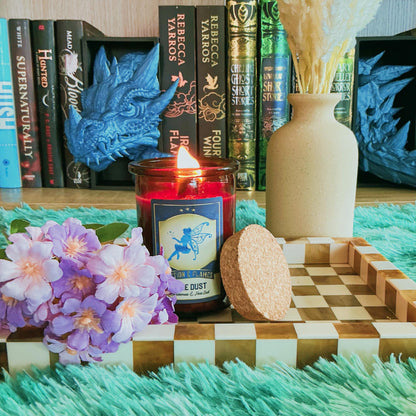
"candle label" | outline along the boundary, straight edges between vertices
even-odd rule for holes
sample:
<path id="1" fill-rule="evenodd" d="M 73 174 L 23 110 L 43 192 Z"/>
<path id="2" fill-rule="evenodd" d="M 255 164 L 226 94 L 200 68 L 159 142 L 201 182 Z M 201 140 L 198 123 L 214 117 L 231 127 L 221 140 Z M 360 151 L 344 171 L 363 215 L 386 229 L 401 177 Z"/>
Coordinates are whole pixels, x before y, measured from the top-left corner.
<path id="1" fill-rule="evenodd" d="M 153 240 L 154 254 L 158 254 L 163 249 L 164 257 L 168 259 L 174 277 L 184 282 L 185 290 L 176 296 L 179 303 L 205 302 L 220 298 L 221 292 L 219 262 L 219 251 L 223 241 L 223 225 L 222 221 L 223 205 L 222 196 L 204 199 L 194 200 L 159 200 L 155 199 L 151 200 Z"/>

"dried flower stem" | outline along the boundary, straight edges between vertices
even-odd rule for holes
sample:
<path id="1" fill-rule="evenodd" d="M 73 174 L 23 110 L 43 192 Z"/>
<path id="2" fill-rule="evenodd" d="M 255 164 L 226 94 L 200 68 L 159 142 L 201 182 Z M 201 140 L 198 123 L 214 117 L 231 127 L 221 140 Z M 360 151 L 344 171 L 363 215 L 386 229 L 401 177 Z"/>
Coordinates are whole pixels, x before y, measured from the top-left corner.
<path id="1" fill-rule="evenodd" d="M 354 46 L 356 34 L 373 18 L 382 0 L 277 0 L 282 23 L 288 35 L 288 42 L 292 55 L 300 93 L 329 93 L 339 60 Z"/>

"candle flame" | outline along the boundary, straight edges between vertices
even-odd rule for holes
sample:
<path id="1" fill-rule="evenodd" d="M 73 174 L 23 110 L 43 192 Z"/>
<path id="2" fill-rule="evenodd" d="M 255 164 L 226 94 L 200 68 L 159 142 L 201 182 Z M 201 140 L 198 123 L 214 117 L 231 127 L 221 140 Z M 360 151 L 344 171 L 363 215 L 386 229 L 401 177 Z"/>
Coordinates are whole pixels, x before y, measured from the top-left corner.
<path id="1" fill-rule="evenodd" d="M 189 154 L 185 147 L 181 146 L 180 147 L 177 156 L 177 168 L 180 169 L 185 169 L 189 168 L 192 169 L 196 169 L 200 168 L 200 164 L 198 162 L 194 157 Z"/>

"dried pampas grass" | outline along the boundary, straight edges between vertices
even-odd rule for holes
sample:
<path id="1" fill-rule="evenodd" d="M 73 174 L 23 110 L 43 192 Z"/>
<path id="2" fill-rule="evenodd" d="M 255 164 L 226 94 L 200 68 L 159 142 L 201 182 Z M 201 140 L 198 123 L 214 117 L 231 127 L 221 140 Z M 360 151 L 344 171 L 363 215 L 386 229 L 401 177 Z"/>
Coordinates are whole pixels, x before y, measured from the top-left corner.
<path id="1" fill-rule="evenodd" d="M 355 35 L 372 20 L 382 0 L 277 0 L 281 21 L 287 33 L 287 38 L 292 54 L 298 81 L 299 93 L 329 93 L 336 70 L 339 59 L 355 45 Z"/>

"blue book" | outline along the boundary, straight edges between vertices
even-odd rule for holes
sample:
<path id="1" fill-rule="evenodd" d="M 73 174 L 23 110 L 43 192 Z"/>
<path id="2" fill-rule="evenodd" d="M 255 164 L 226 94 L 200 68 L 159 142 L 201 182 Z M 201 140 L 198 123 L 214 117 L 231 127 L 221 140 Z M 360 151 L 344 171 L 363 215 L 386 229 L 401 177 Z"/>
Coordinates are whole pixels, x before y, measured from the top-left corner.
<path id="1" fill-rule="evenodd" d="M 14 100 L 12 81 L 7 18 L 0 18 L 0 188 L 18 188 L 22 186 L 19 162 L 19 157 Z"/>

